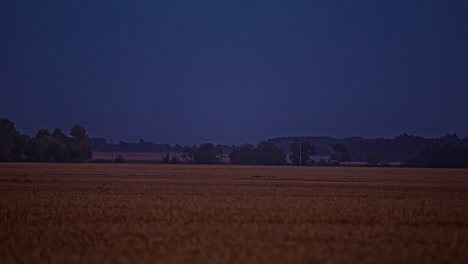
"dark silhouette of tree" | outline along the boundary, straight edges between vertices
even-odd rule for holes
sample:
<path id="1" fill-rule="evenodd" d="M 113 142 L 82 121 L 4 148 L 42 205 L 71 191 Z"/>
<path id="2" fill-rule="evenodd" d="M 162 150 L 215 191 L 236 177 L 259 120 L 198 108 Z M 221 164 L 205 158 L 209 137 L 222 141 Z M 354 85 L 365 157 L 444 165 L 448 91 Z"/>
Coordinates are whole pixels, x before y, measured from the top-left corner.
<path id="1" fill-rule="evenodd" d="M 180 162 L 180 161 L 179 157 L 174 155 L 174 156 L 171 157 L 169 153 L 166 153 L 162 158 L 161 163 L 164 164 L 179 164 Z"/>
<path id="2" fill-rule="evenodd" d="M 178 164 L 180 163 L 180 159 L 179 157 L 174 155 L 175 156 L 172 156 L 170 163 L 173 164 Z"/>
<path id="3" fill-rule="evenodd" d="M 36 134 L 34 138 L 36 139 L 40 139 L 48 137 L 52 137 L 52 135 L 48 129 L 43 128 L 39 129 L 36 133 Z"/>
<path id="4" fill-rule="evenodd" d="M 90 160 L 92 156 L 90 143 L 91 141 L 87 134 L 85 129 L 78 125 L 72 127 L 70 134 L 72 138 L 68 137 L 62 132 L 60 128 L 56 128 L 51 134 L 48 129 L 43 128 L 38 130 L 34 138 L 29 141 L 28 148 L 26 154 L 30 161 L 41 162 L 82 162 Z"/>
<path id="5" fill-rule="evenodd" d="M 86 132 L 86 130 L 83 126 L 76 124 L 75 125 L 74 124 L 70 130 L 70 133 L 69 133 L 73 140 L 79 142 L 86 140 L 90 139 L 89 138 Z"/>
<path id="6" fill-rule="evenodd" d="M 42 128 L 38 130 L 33 138 L 22 135 L 14 128 L 14 124 L 9 120 L 4 118 L 0 118 L 0 161 L 24 161 L 47 162 L 81 162 L 89 160 L 92 156 L 91 147 L 91 140 L 82 126 L 74 125 L 70 132 L 71 138 L 64 134 L 60 128 L 56 128 L 51 134 L 48 129 Z"/>
<path id="7" fill-rule="evenodd" d="M 183 148 L 183 152 L 181 156 L 181 158 L 191 163 L 193 162 L 193 158 L 195 154 L 198 147 L 195 145 L 194 145 L 190 147 L 188 146 L 184 146 Z"/>
<path id="8" fill-rule="evenodd" d="M 67 152 L 67 146 L 63 143 L 56 139 L 52 138 L 47 138 L 47 143 L 46 156 L 49 162 L 66 162 L 68 153 Z"/>
<path id="9" fill-rule="evenodd" d="M 243 145 L 238 147 L 234 147 L 229 155 L 231 164 L 240 165 L 252 165 L 256 164 L 256 160 L 257 152 L 254 145 L 249 144 L 245 144 Z"/>
<path id="10" fill-rule="evenodd" d="M 380 160 L 376 155 L 371 152 L 369 152 L 366 154 L 366 158 L 367 166 L 373 166 L 371 167 L 379 166 Z"/>
<path id="11" fill-rule="evenodd" d="M 315 154 L 315 147 L 310 144 L 309 142 L 305 141 L 301 141 L 300 139 L 296 138 L 294 142 L 290 144 L 291 153 L 292 153 L 289 157 L 292 162 L 292 165 L 300 165 L 304 166 L 309 165 L 309 161 L 311 156 Z"/>
<path id="12" fill-rule="evenodd" d="M 29 141 L 28 152 L 29 160 L 37 162 L 68 162 L 70 161 L 69 157 L 70 155 L 67 144 L 57 139 L 50 133 L 48 129 L 41 128 L 37 131 L 35 137 Z M 56 131 L 55 135 L 58 136 L 58 132 Z M 67 142 L 66 135 L 64 141 Z"/>
<path id="13" fill-rule="evenodd" d="M 340 163 L 341 162 L 346 162 L 350 161 L 350 156 L 349 151 L 346 145 L 341 143 L 336 143 L 338 144 L 334 144 L 332 147 L 334 151 L 330 156 L 331 161 Z"/>
<path id="14" fill-rule="evenodd" d="M 13 122 L 8 119 L 4 118 L 0 118 L 0 161 L 20 161 L 24 159 L 24 155 L 26 151 L 27 145 L 27 138 L 21 135 L 16 129 Z"/>
<path id="15" fill-rule="evenodd" d="M 402 166 L 409 167 L 417 167 L 440 168 L 468 168 L 468 147 L 460 146 L 450 142 L 443 146 L 436 144 L 431 145 L 433 146 L 428 147 L 421 152 L 417 157 L 402 164 Z"/>
<path id="16" fill-rule="evenodd" d="M 218 163 L 222 160 L 221 159 L 220 157 L 222 153 L 222 149 L 216 148 L 213 144 L 209 143 L 205 143 L 205 144 L 200 145 L 196 150 L 194 154 L 193 159 L 195 163 L 202 164 L 213 164 Z"/>
<path id="17" fill-rule="evenodd" d="M 162 158 L 161 163 L 164 164 L 170 164 L 171 162 L 171 157 L 169 153 L 166 153 Z"/>
<path id="18" fill-rule="evenodd" d="M 327 161 L 323 159 L 319 159 L 319 160 L 316 165 L 319 166 L 330 166 L 330 163 Z"/>
<path id="19" fill-rule="evenodd" d="M 79 125 L 75 124 L 71 129 L 70 134 L 71 135 L 73 144 L 79 149 L 80 153 L 78 156 L 76 150 L 73 152 L 75 152 L 73 156 L 75 162 L 81 162 L 89 160 L 92 158 L 91 141 L 90 137 L 87 135 L 86 130 L 85 128 Z"/>
<path id="20" fill-rule="evenodd" d="M 173 152 L 178 153 L 183 152 L 183 147 L 181 145 L 177 144 L 175 144 L 173 148 Z"/>
<path id="21" fill-rule="evenodd" d="M 61 128 L 55 128 L 53 132 L 52 133 L 52 137 L 57 140 L 61 142 L 66 145 L 69 144 L 69 140 L 70 138 L 62 132 Z"/>
<path id="22" fill-rule="evenodd" d="M 124 163 L 126 162 L 125 158 L 121 155 L 117 155 L 114 160 L 114 163 Z"/>
<path id="23" fill-rule="evenodd" d="M 381 167 L 391 167 L 391 164 L 387 162 L 380 162 L 379 165 Z"/>
<path id="24" fill-rule="evenodd" d="M 286 159 L 283 150 L 273 143 L 265 141 L 261 141 L 257 146 L 257 160 L 256 164 L 261 165 L 285 165 L 286 163 Z"/>

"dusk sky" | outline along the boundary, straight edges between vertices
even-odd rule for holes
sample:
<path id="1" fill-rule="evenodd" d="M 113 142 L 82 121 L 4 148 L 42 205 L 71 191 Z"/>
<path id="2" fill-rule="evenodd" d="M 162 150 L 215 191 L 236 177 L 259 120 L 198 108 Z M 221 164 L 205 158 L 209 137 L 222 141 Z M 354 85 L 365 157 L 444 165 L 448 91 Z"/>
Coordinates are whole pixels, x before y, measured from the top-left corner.
<path id="1" fill-rule="evenodd" d="M 278 136 L 393 137 L 405 132 L 434 138 L 451 132 L 468 137 L 468 1 L 374 1 L 134 1 L 35 0 L 31 1 L 0 1 L 0 117 L 11 118 L 20 132 L 33 136 L 37 129 L 60 127 L 67 131 L 75 123 L 83 125 L 91 136 L 117 140 L 136 141 L 142 138 L 149 141 L 166 143 L 197 144 L 205 142 L 232 144 L 257 141 Z"/>

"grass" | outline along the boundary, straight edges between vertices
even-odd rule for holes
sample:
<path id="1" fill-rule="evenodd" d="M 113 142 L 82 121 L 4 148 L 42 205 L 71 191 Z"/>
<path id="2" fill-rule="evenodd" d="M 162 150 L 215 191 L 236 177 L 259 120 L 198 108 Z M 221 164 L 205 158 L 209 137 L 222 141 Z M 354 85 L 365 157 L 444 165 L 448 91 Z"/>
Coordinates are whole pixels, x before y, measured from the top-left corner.
<path id="1" fill-rule="evenodd" d="M 468 170 L 380 168 L 223 166 L 126 164 L 54 164 L 0 163 L 0 263 L 263 263 L 468 263 Z"/>

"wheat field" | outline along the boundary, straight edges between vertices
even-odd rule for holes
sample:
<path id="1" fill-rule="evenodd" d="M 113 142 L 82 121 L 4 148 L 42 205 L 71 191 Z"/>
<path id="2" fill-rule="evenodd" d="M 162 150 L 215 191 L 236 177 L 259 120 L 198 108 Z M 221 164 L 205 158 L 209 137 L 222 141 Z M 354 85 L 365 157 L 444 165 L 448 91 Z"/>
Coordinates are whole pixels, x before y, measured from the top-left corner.
<path id="1" fill-rule="evenodd" d="M 56 164 L 0 163 L 0 263 L 468 263 L 468 170 L 436 169 L 321 167 L 227 166 L 117 164 Z"/>

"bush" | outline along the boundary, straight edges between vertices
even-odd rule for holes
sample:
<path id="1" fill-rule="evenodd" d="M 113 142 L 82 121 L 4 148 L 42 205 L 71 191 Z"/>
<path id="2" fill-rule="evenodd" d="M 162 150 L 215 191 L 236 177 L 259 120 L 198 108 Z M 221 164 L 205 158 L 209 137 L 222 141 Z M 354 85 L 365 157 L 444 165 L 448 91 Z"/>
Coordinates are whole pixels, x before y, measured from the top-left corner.
<path id="1" fill-rule="evenodd" d="M 107 163 L 107 160 L 103 159 L 95 159 L 90 162 L 94 163 Z"/>
<path id="2" fill-rule="evenodd" d="M 327 163 L 327 161 L 323 159 L 319 159 L 318 163 L 317 161 L 317 166 L 328 166 L 330 165 L 328 161 Z"/>
<path id="3" fill-rule="evenodd" d="M 125 163 L 126 161 L 122 155 L 118 155 L 114 160 L 114 163 Z"/>
<path id="4" fill-rule="evenodd" d="M 221 149 L 214 146 L 213 144 L 209 143 L 204 143 L 206 144 L 201 144 L 196 150 L 193 158 L 196 163 L 201 164 L 213 164 L 220 163 L 221 161 L 221 157 L 222 151 Z"/>

